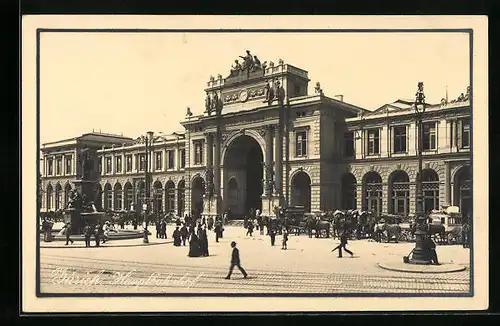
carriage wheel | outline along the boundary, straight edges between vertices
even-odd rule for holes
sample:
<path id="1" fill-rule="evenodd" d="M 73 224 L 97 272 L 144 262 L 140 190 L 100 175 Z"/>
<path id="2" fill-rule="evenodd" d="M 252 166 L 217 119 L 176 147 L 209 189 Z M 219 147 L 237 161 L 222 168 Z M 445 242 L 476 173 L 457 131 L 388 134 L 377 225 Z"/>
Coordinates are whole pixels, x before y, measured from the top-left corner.
<path id="1" fill-rule="evenodd" d="M 400 236 L 400 241 L 407 242 L 408 240 L 408 235 L 404 233 L 403 232 Z"/>
<path id="2" fill-rule="evenodd" d="M 449 233 L 446 238 L 447 238 L 447 240 L 448 244 L 452 244 L 450 245 L 456 244 L 457 241 L 456 240 L 455 236 L 451 233 Z"/>

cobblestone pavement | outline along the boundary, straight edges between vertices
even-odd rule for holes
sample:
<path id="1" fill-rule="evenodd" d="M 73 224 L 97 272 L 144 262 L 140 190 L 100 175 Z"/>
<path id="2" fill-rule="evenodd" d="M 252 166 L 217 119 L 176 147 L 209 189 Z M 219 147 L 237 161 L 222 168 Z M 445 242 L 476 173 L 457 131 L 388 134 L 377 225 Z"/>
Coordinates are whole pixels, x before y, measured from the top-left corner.
<path id="1" fill-rule="evenodd" d="M 318 293 L 390 293 L 437 294 L 467 293 L 469 289 L 469 271 L 443 274 L 418 274 L 387 271 L 376 266 L 377 262 L 401 260 L 413 247 L 411 243 L 383 244 L 365 241 L 349 241 L 348 247 L 355 252 L 356 258 L 345 256 L 341 260 L 330 250 L 339 243 L 336 239 L 310 239 L 306 236 L 291 236 L 288 245 L 288 250 L 281 250 L 280 237 L 276 238 L 278 246 L 271 247 L 268 238 L 255 233 L 253 237 L 246 237 L 243 228 L 227 227 L 223 239 L 216 243 L 211 233 L 209 241 L 210 257 L 187 258 L 188 247 L 175 247 L 168 241 L 152 246 L 141 246 L 142 239 L 126 240 L 108 247 L 75 249 L 70 246 L 62 248 L 41 248 L 41 293 Z M 468 266 L 469 250 L 458 246 L 439 246 L 438 253 L 442 262 L 451 262 Z M 234 240 L 238 243 L 242 262 L 250 277 L 245 280 L 236 267 L 231 280 L 224 279 L 227 273 L 231 251 L 230 242 Z"/>

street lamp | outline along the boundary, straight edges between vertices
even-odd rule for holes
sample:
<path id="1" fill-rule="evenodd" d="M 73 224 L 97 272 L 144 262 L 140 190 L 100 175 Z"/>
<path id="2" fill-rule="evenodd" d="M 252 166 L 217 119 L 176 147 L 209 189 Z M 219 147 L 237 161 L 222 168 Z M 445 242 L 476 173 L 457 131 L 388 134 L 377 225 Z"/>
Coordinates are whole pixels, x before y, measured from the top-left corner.
<path id="1" fill-rule="evenodd" d="M 425 96 L 423 90 L 423 82 L 419 82 L 414 105 L 417 125 L 417 133 L 418 171 L 416 186 L 416 211 L 415 216 L 416 228 L 415 235 L 416 239 L 415 246 L 412 257 L 406 262 L 413 264 L 426 265 L 431 263 L 431 248 L 426 243 L 430 235 L 427 229 L 425 214 L 423 210 L 422 179 L 422 140 L 423 138 L 422 117 L 425 112 L 426 105 L 425 102 Z"/>

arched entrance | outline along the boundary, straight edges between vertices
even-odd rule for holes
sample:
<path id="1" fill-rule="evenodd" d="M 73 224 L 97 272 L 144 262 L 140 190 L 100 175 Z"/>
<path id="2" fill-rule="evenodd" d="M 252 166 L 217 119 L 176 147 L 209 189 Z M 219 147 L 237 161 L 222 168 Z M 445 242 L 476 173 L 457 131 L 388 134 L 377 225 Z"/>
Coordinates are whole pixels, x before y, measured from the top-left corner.
<path id="1" fill-rule="evenodd" d="M 454 205 L 459 207 L 461 215 L 465 220 L 467 217 L 472 215 L 472 201 L 471 180 L 470 169 L 468 166 L 464 166 L 457 171 L 454 178 Z"/>
<path id="2" fill-rule="evenodd" d="M 198 176 L 193 179 L 192 183 L 191 200 L 191 208 L 194 212 L 194 215 L 197 216 L 203 213 L 203 196 L 205 192 L 205 183 L 202 177 Z"/>
<path id="3" fill-rule="evenodd" d="M 356 201 L 356 189 L 357 189 L 355 176 L 351 173 L 345 173 L 342 177 L 342 190 L 341 194 L 342 198 L 342 209 L 356 209 L 357 204 Z"/>
<path id="4" fill-rule="evenodd" d="M 439 177 L 436 171 L 431 169 L 424 169 L 422 172 L 422 183 L 423 205 L 423 209 L 426 214 L 430 213 L 433 210 L 439 210 Z"/>
<path id="5" fill-rule="evenodd" d="M 127 182 L 124 187 L 124 209 L 128 211 L 131 210 L 133 202 L 133 190 L 132 186 L 130 182 Z"/>
<path id="6" fill-rule="evenodd" d="M 104 188 L 104 206 L 103 206 L 105 211 L 110 210 L 112 210 L 113 199 L 112 188 L 111 184 L 107 183 L 106 184 Z"/>
<path id="7" fill-rule="evenodd" d="M 161 182 L 156 180 L 153 186 L 153 213 L 154 213 L 156 217 L 161 217 L 160 216 L 163 212 L 163 204 L 162 206 L 163 198 L 163 187 Z"/>
<path id="8" fill-rule="evenodd" d="M 185 182 L 184 180 L 180 180 L 178 184 L 177 190 L 178 192 L 177 200 L 178 202 L 178 216 L 182 216 L 181 217 L 185 214 Z"/>
<path id="9" fill-rule="evenodd" d="M 69 196 L 72 189 L 71 185 L 68 183 L 66 183 L 64 191 L 64 206 L 65 208 L 68 204 L 69 200 Z"/>
<path id="10" fill-rule="evenodd" d="M 300 171 L 293 176 L 291 183 L 291 206 L 303 206 L 307 212 L 311 212 L 311 180 L 308 174 L 302 171 Z"/>
<path id="11" fill-rule="evenodd" d="M 246 135 L 241 135 L 234 139 L 230 144 L 224 158 L 224 197 L 225 209 L 231 209 L 231 217 L 241 217 L 247 214 L 252 208 L 262 210 L 263 178 L 263 151 L 260 145 L 253 137 Z"/>
<path id="12" fill-rule="evenodd" d="M 166 182 L 165 189 L 165 194 L 166 198 L 165 205 L 165 212 L 168 213 L 174 212 L 175 208 L 175 186 L 174 181 L 170 180 Z"/>
<path id="13" fill-rule="evenodd" d="M 122 201 L 123 203 L 123 192 L 121 184 L 119 182 L 115 184 L 114 189 L 114 210 L 117 211 L 121 211 L 123 208 Z"/>

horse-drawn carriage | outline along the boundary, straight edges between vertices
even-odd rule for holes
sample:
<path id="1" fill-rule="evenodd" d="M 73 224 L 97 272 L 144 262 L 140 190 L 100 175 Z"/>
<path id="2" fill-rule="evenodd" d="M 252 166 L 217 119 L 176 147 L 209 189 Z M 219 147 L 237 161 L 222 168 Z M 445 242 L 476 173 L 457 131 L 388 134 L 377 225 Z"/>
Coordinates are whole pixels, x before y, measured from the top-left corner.
<path id="1" fill-rule="evenodd" d="M 456 244 L 460 242 L 462 238 L 462 220 L 461 215 L 458 210 L 458 207 L 454 206 L 450 206 L 441 210 L 436 210 L 431 212 L 428 217 L 428 222 L 431 234 L 440 244 Z"/>

